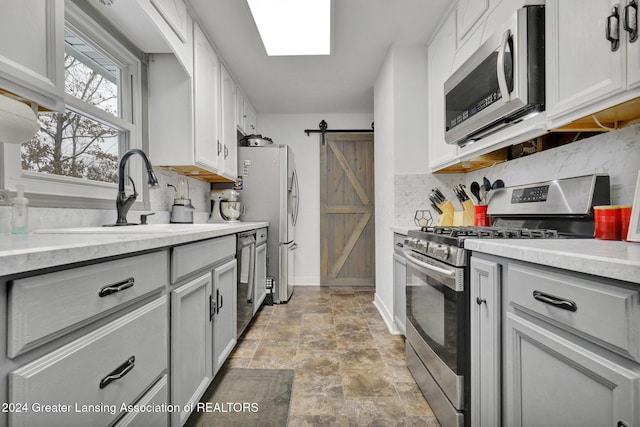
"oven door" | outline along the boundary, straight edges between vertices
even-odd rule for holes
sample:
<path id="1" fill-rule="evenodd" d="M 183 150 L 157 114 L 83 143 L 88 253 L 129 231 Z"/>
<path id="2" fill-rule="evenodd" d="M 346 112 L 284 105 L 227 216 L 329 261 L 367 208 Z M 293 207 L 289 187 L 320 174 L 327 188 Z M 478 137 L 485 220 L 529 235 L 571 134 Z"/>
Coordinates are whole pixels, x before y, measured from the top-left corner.
<path id="1" fill-rule="evenodd" d="M 464 289 L 464 268 L 451 266 L 412 251 L 405 251 L 406 269 L 407 339 L 424 364 L 438 382 L 440 387 L 455 407 L 461 410 L 463 403 L 467 332 L 467 298 Z"/>

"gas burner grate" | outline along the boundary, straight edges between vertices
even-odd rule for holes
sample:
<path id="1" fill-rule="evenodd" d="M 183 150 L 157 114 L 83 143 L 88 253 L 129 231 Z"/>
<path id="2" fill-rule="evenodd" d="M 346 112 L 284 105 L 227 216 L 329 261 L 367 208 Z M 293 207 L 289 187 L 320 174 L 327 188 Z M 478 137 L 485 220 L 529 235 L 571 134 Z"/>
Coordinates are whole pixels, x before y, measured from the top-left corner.
<path id="1" fill-rule="evenodd" d="M 457 226 L 436 226 L 434 227 L 423 227 L 420 231 L 433 234 L 454 237 L 468 237 L 494 239 L 540 239 L 559 238 L 558 230 L 540 229 L 516 228 L 495 227 Z"/>

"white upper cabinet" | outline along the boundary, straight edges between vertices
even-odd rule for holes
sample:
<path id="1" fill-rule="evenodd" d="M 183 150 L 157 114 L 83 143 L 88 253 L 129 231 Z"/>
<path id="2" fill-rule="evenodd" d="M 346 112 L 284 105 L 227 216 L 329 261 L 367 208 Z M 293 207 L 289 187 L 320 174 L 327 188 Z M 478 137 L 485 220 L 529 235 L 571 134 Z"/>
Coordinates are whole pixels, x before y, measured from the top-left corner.
<path id="1" fill-rule="evenodd" d="M 219 135 L 220 69 L 220 64 L 216 54 L 208 40 L 197 23 L 194 23 L 194 106 L 195 118 L 194 122 L 195 150 L 195 165 L 218 172 L 223 152 L 223 147 Z"/>
<path id="2" fill-rule="evenodd" d="M 627 0 L 625 8 L 625 19 L 629 19 L 633 23 L 633 18 L 635 13 L 635 26 L 625 29 L 625 33 L 622 39 L 627 41 L 627 81 L 629 89 L 636 89 L 640 88 L 640 31 L 638 27 L 638 15 L 640 15 L 638 3 L 638 1 L 632 2 L 631 0 Z"/>
<path id="3" fill-rule="evenodd" d="M 188 13 L 184 0 L 138 0 L 116 1 L 111 4 L 105 5 L 99 0 L 90 0 L 90 4 L 141 50 L 146 53 L 174 53 L 189 76 L 192 72 L 193 60 L 192 19 Z"/>
<path id="4" fill-rule="evenodd" d="M 60 111 L 64 110 L 64 0 L 2 0 L 0 16 L 0 84 L 0 91 L 4 89 L 47 108 Z"/>
<path id="5" fill-rule="evenodd" d="M 150 57 L 148 77 L 149 99 L 149 121 L 150 157 L 157 166 L 169 167 L 186 175 L 208 181 L 218 181 L 223 148 L 219 135 L 220 109 L 220 65 L 216 54 L 199 26 L 194 24 L 193 32 L 194 46 L 193 77 L 187 74 L 174 54 L 155 54 Z"/>
<path id="6" fill-rule="evenodd" d="M 189 38 L 189 18 L 184 1 L 182 0 L 151 0 L 151 3 L 158 11 L 165 20 L 175 34 L 182 42 L 186 42 Z"/>
<path id="7" fill-rule="evenodd" d="M 626 13 L 637 15 L 632 6 L 625 9 L 630 0 L 548 0 L 546 4 L 547 78 L 547 111 L 553 127 L 565 124 L 573 120 L 596 112 L 633 98 L 640 96 L 640 92 L 627 90 L 640 87 L 640 41 L 631 42 L 630 33 L 624 29 Z M 619 40 L 615 43 L 607 39 L 607 28 L 611 38 Z M 633 25 L 637 28 L 637 19 Z"/>
<path id="8" fill-rule="evenodd" d="M 237 177 L 237 149 L 236 112 L 237 86 L 224 66 L 221 66 L 221 137 L 223 148 L 221 167 L 222 174 L 227 178 L 235 180 Z"/>
<path id="9" fill-rule="evenodd" d="M 457 154 L 457 146 L 445 143 L 444 86 L 445 82 L 452 72 L 452 66 L 456 50 L 456 14 L 454 10 L 446 19 L 428 48 L 428 103 L 429 141 L 428 145 L 429 151 L 429 166 L 432 171 L 455 162 Z"/>
<path id="10" fill-rule="evenodd" d="M 240 89 L 238 89 L 237 94 L 237 128 L 245 135 L 249 135 L 257 132 L 257 126 L 256 113 L 252 106 L 246 98 Z"/>

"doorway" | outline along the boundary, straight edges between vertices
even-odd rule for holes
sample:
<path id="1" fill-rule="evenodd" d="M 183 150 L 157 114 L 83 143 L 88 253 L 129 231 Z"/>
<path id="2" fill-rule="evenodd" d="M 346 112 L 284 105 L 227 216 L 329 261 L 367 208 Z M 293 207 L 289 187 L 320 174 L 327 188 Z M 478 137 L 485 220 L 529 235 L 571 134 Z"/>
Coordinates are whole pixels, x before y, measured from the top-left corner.
<path id="1" fill-rule="evenodd" d="M 325 135 L 325 144 L 320 146 L 320 223 L 321 257 L 320 280 L 322 285 L 375 285 L 375 237 L 374 212 L 374 134 L 338 133 Z"/>

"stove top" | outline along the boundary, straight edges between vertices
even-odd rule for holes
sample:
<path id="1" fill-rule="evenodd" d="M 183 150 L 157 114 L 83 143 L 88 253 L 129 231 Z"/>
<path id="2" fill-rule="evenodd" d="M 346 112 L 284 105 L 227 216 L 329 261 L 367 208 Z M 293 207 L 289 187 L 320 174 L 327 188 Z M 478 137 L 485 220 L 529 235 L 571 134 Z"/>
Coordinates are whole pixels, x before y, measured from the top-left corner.
<path id="1" fill-rule="evenodd" d="M 516 227 L 490 227 L 468 226 L 438 226 L 434 227 L 424 227 L 420 230 L 410 230 L 404 245 L 415 251 L 422 254 L 456 266 L 465 266 L 467 252 L 464 248 L 464 239 L 469 238 L 492 239 L 553 239 L 565 237 L 556 230 L 548 229 L 535 229 Z"/>
<path id="2" fill-rule="evenodd" d="M 513 227 L 500 227 L 452 226 L 437 226 L 435 227 L 423 227 L 420 232 L 427 233 L 431 233 L 436 235 L 449 236 L 453 238 L 462 238 L 466 237 L 481 238 L 498 238 L 502 239 L 523 238 L 529 239 L 534 238 L 559 238 L 558 230 L 544 229 L 515 228 Z"/>

